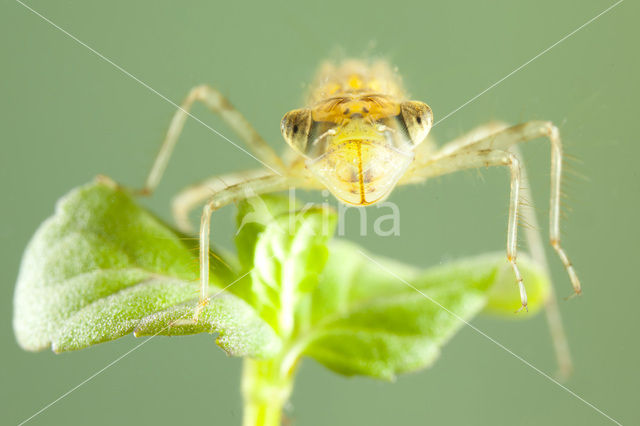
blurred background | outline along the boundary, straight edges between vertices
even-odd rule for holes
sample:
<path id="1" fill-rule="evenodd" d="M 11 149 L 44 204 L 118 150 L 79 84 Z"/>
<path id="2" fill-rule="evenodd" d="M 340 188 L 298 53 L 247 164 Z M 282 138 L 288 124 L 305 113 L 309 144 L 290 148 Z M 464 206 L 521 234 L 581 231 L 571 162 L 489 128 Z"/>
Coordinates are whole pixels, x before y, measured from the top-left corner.
<path id="1" fill-rule="evenodd" d="M 398 67 L 412 98 L 427 102 L 440 119 L 614 3 L 607 0 L 571 1 L 400 1 L 393 4 L 355 1 L 287 2 L 62 1 L 29 0 L 28 5 L 174 102 L 180 103 L 191 87 L 205 82 L 221 89 L 275 148 L 285 148 L 278 126 L 284 112 L 302 105 L 306 85 L 323 59 L 350 56 L 385 58 Z M 584 296 L 559 303 L 576 365 L 567 387 L 622 424 L 639 424 L 638 309 L 640 294 L 637 269 L 640 193 L 637 138 L 639 75 L 637 4 L 627 0 L 436 126 L 432 134 L 441 143 L 493 118 L 514 123 L 532 119 L 552 120 L 559 125 L 570 159 L 564 187 L 568 216 L 562 224 L 564 243 L 583 281 Z M 2 198 L 0 229 L 0 340 L 3 346 L 0 367 L 0 424 L 18 424 L 141 342 L 131 336 L 72 354 L 28 353 L 17 347 L 11 326 L 13 293 L 22 251 L 39 224 L 52 213 L 56 199 L 102 172 L 127 185 L 140 187 L 176 108 L 15 1 L 0 5 L 1 111 L 0 191 Z M 464 328 L 444 349 L 440 360 L 429 370 L 399 377 L 395 383 L 336 376 L 311 360 L 303 361 L 287 416 L 296 425 L 411 425 L 612 424 L 605 417 L 469 328 Z M 240 360 L 227 357 L 207 334 L 182 338 L 155 338 L 29 422 L 34 425 L 195 424 L 241 424 Z M 505 249 L 508 184 L 505 170 L 467 171 L 394 192 L 391 198 L 401 209 L 401 235 L 393 237 L 360 236 L 356 212 L 349 213 L 348 237 L 374 252 L 424 267 L 471 255 Z M 257 162 L 194 120 L 189 121 L 156 196 L 142 202 L 168 221 L 170 197 L 184 186 L 206 176 L 258 167 Z M 473 324 L 550 375 L 556 368 L 543 314 L 522 322 L 478 316 Z M 524 146 L 542 233 L 548 233 L 549 145 L 541 140 Z M 216 216 L 215 242 L 232 249 L 232 206 Z M 561 297 L 571 294 L 569 279 L 549 247 L 554 284 Z M 216 117 L 199 104 L 192 113 L 233 140 L 238 138 Z M 371 207 L 370 216 L 388 213 Z"/>

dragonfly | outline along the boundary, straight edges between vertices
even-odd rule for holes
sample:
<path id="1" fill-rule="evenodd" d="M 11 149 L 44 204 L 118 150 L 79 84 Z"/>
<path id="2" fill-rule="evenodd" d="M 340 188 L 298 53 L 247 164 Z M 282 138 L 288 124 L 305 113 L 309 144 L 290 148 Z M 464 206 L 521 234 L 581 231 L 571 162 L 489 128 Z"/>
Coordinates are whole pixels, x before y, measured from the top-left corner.
<path id="1" fill-rule="evenodd" d="M 203 205 L 199 232 L 200 266 L 199 309 L 195 310 L 193 322 L 209 299 L 209 252 L 212 213 L 224 206 L 253 196 L 295 188 L 330 191 L 337 199 L 349 205 L 366 206 L 385 200 L 396 186 L 414 184 L 457 171 L 498 166 L 509 170 L 510 190 L 507 228 L 506 259 L 511 266 L 520 296 L 520 310 L 527 309 L 527 293 L 517 261 L 518 219 L 535 224 L 534 210 L 521 205 L 524 198 L 530 199 L 528 180 L 518 145 L 527 141 L 548 139 L 551 149 L 551 182 L 549 220 L 549 241 L 567 271 L 575 295 L 581 294 L 581 285 L 573 265 L 560 243 L 560 207 L 563 148 L 558 128 L 550 121 L 530 121 L 512 125 L 493 121 L 478 127 L 439 147 L 429 134 L 434 124 L 433 112 L 426 103 L 409 99 L 397 73 L 387 62 L 350 59 L 338 63 L 326 62 L 320 67 L 314 83 L 310 88 L 305 107 L 286 112 L 281 122 L 281 131 L 289 149 L 281 156 L 265 141 L 245 117 L 216 89 L 206 85 L 193 88 L 174 116 L 162 145 L 140 194 L 151 195 L 159 183 L 194 103 L 201 102 L 224 120 L 246 145 L 249 153 L 263 164 L 263 168 L 209 178 L 182 191 L 174 199 L 172 209 L 178 228 L 186 232 L 194 231 L 188 216 L 194 208 Z M 557 317 L 551 331 L 555 340 L 564 338 Z M 527 234 L 531 250 L 544 257 L 542 248 L 531 246 L 539 237 Z M 557 343 L 557 349 L 557 353 L 566 352 L 566 343 Z"/>

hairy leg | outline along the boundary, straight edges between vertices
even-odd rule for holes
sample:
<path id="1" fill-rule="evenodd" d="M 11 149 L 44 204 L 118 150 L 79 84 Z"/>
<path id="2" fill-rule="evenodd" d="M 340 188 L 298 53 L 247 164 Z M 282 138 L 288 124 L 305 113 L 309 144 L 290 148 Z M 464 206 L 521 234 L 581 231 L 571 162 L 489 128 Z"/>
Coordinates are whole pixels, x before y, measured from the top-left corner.
<path id="1" fill-rule="evenodd" d="M 532 121 L 503 129 L 479 139 L 464 144 L 459 142 L 455 145 L 451 144 L 446 145 L 427 160 L 421 169 L 413 171 L 412 175 L 403 179 L 401 183 L 409 183 L 419 181 L 429 177 L 436 176 L 452 172 L 456 170 L 452 165 L 453 158 L 459 157 L 464 154 L 471 156 L 480 154 L 487 151 L 501 150 L 505 151 L 519 143 L 543 137 L 549 138 L 551 145 L 551 184 L 550 207 L 550 243 L 557 253 L 569 275 L 575 294 L 581 294 L 581 285 L 574 268 L 567 255 L 560 243 L 560 195 L 562 168 L 563 150 L 558 130 L 551 122 L 537 121 Z"/>
<path id="2" fill-rule="evenodd" d="M 203 84 L 192 89 L 179 109 L 174 115 L 170 123 L 167 133 L 143 187 L 138 193 L 145 195 L 151 194 L 155 189 L 160 181 L 190 112 L 192 105 L 197 101 L 202 102 L 214 112 L 220 115 L 223 120 L 237 133 L 255 155 L 257 159 L 274 172 L 279 173 L 284 167 L 276 153 L 256 131 L 242 114 L 234 108 L 220 92 Z"/>
<path id="3" fill-rule="evenodd" d="M 521 205 L 520 212 L 521 217 L 527 225 L 524 229 L 529 253 L 535 262 L 542 267 L 544 272 L 549 278 L 551 277 L 542 239 L 533 205 L 533 200 L 526 168 L 522 160 L 522 156 L 518 147 L 513 147 L 512 150 L 521 160 L 521 176 L 522 186 L 521 191 L 523 200 L 528 200 L 530 204 Z M 561 316 L 558 308 L 555 288 L 551 284 L 545 304 L 545 314 L 551 335 L 558 368 L 556 375 L 561 380 L 566 380 L 570 375 L 573 369 L 572 359 Z"/>
<path id="4" fill-rule="evenodd" d="M 506 123 L 494 121 L 476 127 L 439 148 L 436 148 L 430 134 L 425 141 L 416 147 L 414 161 L 405 175 L 401 180 L 401 184 L 422 182 L 424 179 L 421 175 L 425 166 L 431 163 L 433 157 L 436 153 L 440 156 L 457 151 L 461 148 L 474 143 L 479 140 L 508 127 Z"/>
<path id="5" fill-rule="evenodd" d="M 271 175 L 267 170 L 260 169 L 209 177 L 203 181 L 185 188 L 176 195 L 172 202 L 172 210 L 174 219 L 179 230 L 185 233 L 191 233 L 196 230 L 189 219 L 189 215 L 196 207 L 201 205 L 209 199 L 215 194 L 227 188 L 238 184 L 244 182 Z"/>
<path id="6" fill-rule="evenodd" d="M 431 176 L 447 174 L 460 170 L 484 167 L 499 166 L 507 166 L 510 171 L 510 194 L 506 252 L 508 261 L 511 265 L 515 275 L 520 293 L 521 301 L 521 309 L 527 309 L 527 297 L 521 274 L 517 264 L 517 246 L 518 212 L 520 204 L 520 196 L 521 178 L 520 163 L 516 155 L 510 152 L 501 150 L 485 150 L 474 152 L 454 152 L 447 156 L 441 158 L 430 166 L 430 172 Z"/>
<path id="7" fill-rule="evenodd" d="M 192 323 L 197 322 L 199 315 L 202 310 L 208 303 L 209 277 L 209 262 L 210 228 L 211 216 L 213 212 L 228 204 L 265 193 L 280 191 L 287 189 L 296 183 L 290 178 L 279 176 L 267 176 L 243 182 L 223 189 L 211 196 L 208 202 L 204 206 L 201 218 L 199 255 L 200 273 L 200 280 L 199 303 L 194 313 L 192 320 L 183 321 L 178 323 Z"/>
<path id="8" fill-rule="evenodd" d="M 492 122 L 473 129 L 469 132 L 443 146 L 437 154 L 439 158 L 461 151 L 467 152 L 495 146 L 496 140 L 500 143 L 501 148 L 507 148 L 522 159 L 517 142 L 525 141 L 537 136 L 544 136 L 545 131 L 550 136 L 555 134 L 556 138 L 551 143 L 561 145 L 556 131 L 550 123 L 544 122 L 533 122 L 529 127 L 533 127 L 534 132 L 528 132 L 525 125 L 517 126 L 508 132 L 514 141 L 511 145 L 500 142 L 504 137 L 494 138 L 493 135 L 508 129 L 509 125 L 499 122 Z M 557 304 L 557 299 L 553 285 L 545 303 L 545 311 L 553 342 L 558 368 L 557 376 L 561 379 L 566 379 L 572 371 L 572 361 L 566 336 Z M 523 204 L 520 208 L 519 213 L 524 222 L 530 225 L 524 228 L 529 252 L 535 261 L 542 267 L 546 274 L 550 277 L 548 264 L 539 229 L 535 212 L 532 205 Z M 434 176 L 434 170 L 425 172 L 425 167 L 432 163 L 434 154 L 427 156 L 416 156 L 417 167 L 405 178 L 403 183 L 411 183 L 424 180 L 428 176 Z M 521 159 L 521 192 L 523 200 L 533 201 L 531 194 L 526 168 Z M 555 174 L 558 180 L 560 173 L 556 169 Z M 518 128 L 525 130 L 523 135 Z"/>

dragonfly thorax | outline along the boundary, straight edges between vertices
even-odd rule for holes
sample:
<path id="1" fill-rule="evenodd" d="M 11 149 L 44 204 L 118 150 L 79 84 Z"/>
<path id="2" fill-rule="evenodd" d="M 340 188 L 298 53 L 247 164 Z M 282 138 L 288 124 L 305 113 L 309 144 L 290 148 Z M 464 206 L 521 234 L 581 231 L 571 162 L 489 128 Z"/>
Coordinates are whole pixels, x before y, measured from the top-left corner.
<path id="1" fill-rule="evenodd" d="M 413 160 L 415 147 L 426 138 L 433 122 L 431 109 L 422 102 L 400 100 L 399 90 L 392 90 L 388 93 L 372 91 L 379 86 L 374 75 L 349 73 L 354 64 L 348 64 L 347 68 L 336 68 L 337 83 L 333 84 L 331 78 L 321 89 L 314 92 L 313 103 L 310 107 L 291 111 L 284 116 L 281 127 L 284 138 L 293 149 L 304 157 L 307 169 L 339 199 L 352 205 L 368 205 L 384 199 L 396 185 Z"/>

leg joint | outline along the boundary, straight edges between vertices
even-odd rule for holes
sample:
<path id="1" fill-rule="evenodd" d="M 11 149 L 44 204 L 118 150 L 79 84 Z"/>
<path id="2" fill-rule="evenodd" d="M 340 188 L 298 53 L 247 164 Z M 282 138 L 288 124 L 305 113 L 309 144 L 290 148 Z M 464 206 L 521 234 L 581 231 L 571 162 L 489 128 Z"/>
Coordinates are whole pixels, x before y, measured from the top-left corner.
<path id="1" fill-rule="evenodd" d="M 550 139 L 552 143 L 556 144 L 559 142 L 560 138 L 559 130 L 557 126 L 552 122 L 550 121 L 546 121 L 548 122 L 545 122 L 544 132 L 546 136 Z"/>
<path id="2" fill-rule="evenodd" d="M 205 100 L 206 96 L 210 89 L 209 85 L 203 84 L 194 87 L 191 89 L 187 97 L 187 102 L 191 103 L 197 100 L 200 101 Z"/>
<path id="3" fill-rule="evenodd" d="M 210 216 L 213 212 L 217 210 L 221 207 L 220 202 L 214 199 L 205 204 L 205 205 L 203 209 L 203 217 L 206 216 Z"/>

